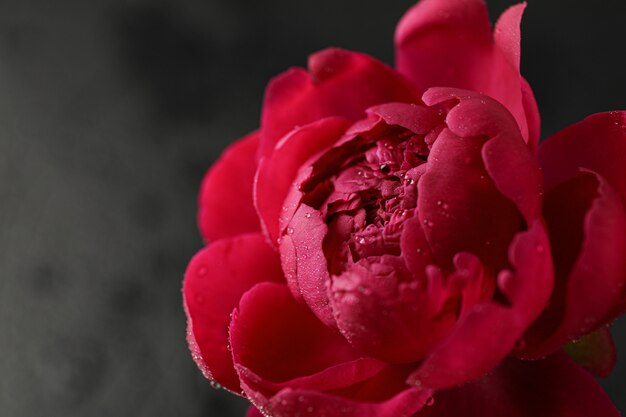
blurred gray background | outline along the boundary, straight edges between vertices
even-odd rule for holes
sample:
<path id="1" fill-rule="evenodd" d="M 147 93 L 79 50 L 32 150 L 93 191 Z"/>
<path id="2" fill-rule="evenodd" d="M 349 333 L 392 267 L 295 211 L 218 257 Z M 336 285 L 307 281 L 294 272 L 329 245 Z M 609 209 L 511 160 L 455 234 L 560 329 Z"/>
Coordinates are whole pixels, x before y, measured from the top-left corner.
<path id="1" fill-rule="evenodd" d="M 180 289 L 186 262 L 202 244 L 195 226 L 196 195 L 201 177 L 227 144 L 257 126 L 263 89 L 270 77 L 293 65 L 305 65 L 307 54 L 331 45 L 367 52 L 391 64 L 393 57 L 392 37 L 395 23 L 414 0 L 368 3 L 356 0 L 273 1 L 213 0 L 31 0 L 0 1 L 0 417 L 81 416 L 243 416 L 246 403 L 226 393 L 213 390 L 200 375 L 187 352 Z M 531 0 L 524 22 L 523 69 L 535 90 L 542 113 L 544 136 L 589 114 L 626 107 L 626 63 L 624 53 L 626 1 L 599 1 Z M 604 382 L 617 407 L 626 412 L 626 324 L 624 319 L 614 329 L 622 357 L 613 376 Z M 513 1 L 490 1 L 494 17 Z"/>

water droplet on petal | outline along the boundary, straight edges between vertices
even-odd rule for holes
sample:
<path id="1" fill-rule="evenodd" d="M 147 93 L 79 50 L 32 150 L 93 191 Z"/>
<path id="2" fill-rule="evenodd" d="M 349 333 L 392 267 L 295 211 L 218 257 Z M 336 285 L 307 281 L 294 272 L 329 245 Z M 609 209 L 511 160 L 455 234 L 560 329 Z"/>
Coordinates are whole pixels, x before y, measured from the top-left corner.
<path id="1" fill-rule="evenodd" d="M 203 265 L 198 268 L 197 273 L 199 277 L 203 277 L 206 276 L 207 272 L 208 272 L 208 268 L 205 266 Z"/>
<path id="2" fill-rule="evenodd" d="M 434 396 L 433 398 L 432 396 L 428 398 L 425 404 L 427 405 L 425 406 L 430 406 L 434 405 L 435 401 Z"/>
<path id="3" fill-rule="evenodd" d="M 287 229 L 287 233 L 289 234 L 293 234 L 294 233 L 294 229 L 290 227 Z"/>
<path id="4" fill-rule="evenodd" d="M 305 218 L 310 218 L 311 217 L 311 213 L 306 213 L 305 216 Z"/>
<path id="5" fill-rule="evenodd" d="M 211 380 L 209 381 L 211 388 L 218 390 L 222 388 L 222 386 L 220 384 L 213 380 Z"/>

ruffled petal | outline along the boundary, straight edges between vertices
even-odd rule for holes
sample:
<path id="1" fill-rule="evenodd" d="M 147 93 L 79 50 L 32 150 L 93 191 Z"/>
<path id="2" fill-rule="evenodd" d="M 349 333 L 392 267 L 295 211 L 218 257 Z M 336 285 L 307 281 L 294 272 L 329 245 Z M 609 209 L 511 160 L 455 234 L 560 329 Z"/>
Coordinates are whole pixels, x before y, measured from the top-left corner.
<path id="1" fill-rule="evenodd" d="M 548 239 L 541 222 L 534 222 L 528 231 L 518 234 L 510 245 L 509 258 L 513 271 L 500 271 L 497 279 L 498 289 L 507 301 L 503 302 L 495 301 L 474 304 L 466 314 L 462 315 L 449 336 L 433 349 L 416 371 L 409 376 L 407 383 L 418 387 L 436 389 L 451 387 L 478 377 L 489 371 L 511 352 L 527 327 L 540 315 L 547 303 L 553 287 L 552 266 Z"/>
<path id="2" fill-rule="evenodd" d="M 495 266 L 497 271 L 507 263 L 506 249 L 514 234 L 520 229 L 524 220 L 529 224 L 540 217 L 542 187 L 539 167 L 521 138 L 517 125 L 506 109 L 492 99 L 477 93 L 447 88 L 433 88 L 422 97 L 430 105 L 451 101 L 453 105 L 446 118 L 447 127 L 436 140 L 431 150 L 426 172 L 420 179 L 418 185 L 418 215 L 425 226 L 424 232 L 439 266 L 448 266 L 456 253 L 467 251 L 477 255 L 490 266 Z M 500 155 L 507 155 L 506 160 Z"/>
<path id="3" fill-rule="evenodd" d="M 367 55 L 335 48 L 328 48 L 310 56 L 307 71 L 301 68 L 293 68 L 273 79 L 267 87 L 264 101 L 261 126 L 263 134 L 259 155 L 266 156 L 272 152 L 274 147 L 283 136 L 295 128 L 326 117 L 339 116 L 355 121 L 364 117 L 366 109 L 374 105 L 390 102 L 419 102 L 419 97 L 411 83 L 391 68 Z"/>
<path id="4" fill-rule="evenodd" d="M 294 417 L 306 415 L 311 415 L 325 417 L 408 417 L 422 409 L 432 397 L 432 391 L 407 387 L 403 382 L 407 369 L 400 367 L 394 367 L 390 366 L 371 378 L 344 389 L 325 392 L 318 390 L 297 389 L 286 388 L 274 395 L 253 390 L 242 381 L 242 385 L 253 403 L 268 416 L 277 417 Z"/>
<path id="5" fill-rule="evenodd" d="M 484 378 L 457 388 L 441 391 L 437 393 L 431 406 L 424 409 L 418 416 L 422 417 L 449 417 L 470 416 L 493 417 L 586 417 L 590 416 L 619 417 L 619 413 L 602 388 L 593 377 L 575 364 L 564 353 L 558 353 L 544 360 L 538 361 L 523 361 L 508 359 Z"/>
<path id="6" fill-rule="evenodd" d="M 526 335 L 527 346 L 520 355 L 533 358 L 542 357 L 558 349 L 569 341 L 577 338 L 613 320 L 621 309 L 626 278 L 626 263 L 623 256 L 626 251 L 626 215 L 619 196 L 601 177 L 590 172 L 582 172 L 578 176 L 555 187 L 547 194 L 544 212 L 550 234 L 555 263 L 556 285 L 549 307 Z"/>
<path id="7" fill-rule="evenodd" d="M 294 130 L 282 139 L 271 154 L 261 159 L 255 180 L 255 186 L 254 201 L 260 217 L 263 228 L 271 242 L 276 242 L 279 235 L 278 224 L 285 198 L 293 184 L 299 169 L 309 158 L 337 141 L 351 124 L 346 118 L 331 117 L 317 121 L 303 127 Z"/>
<path id="8" fill-rule="evenodd" d="M 232 310 L 238 305 L 241 295 L 259 282 L 268 281 L 284 281 L 277 253 L 269 246 L 261 234 L 247 234 L 231 238 L 226 238 L 213 243 L 196 254 L 190 263 L 185 274 L 183 290 L 184 302 L 188 320 L 188 342 L 195 361 L 206 377 L 217 382 L 235 393 L 240 393 L 239 381 L 234 369 L 228 342 L 228 327 Z"/>
<path id="9" fill-rule="evenodd" d="M 217 162 L 208 171 L 203 181 L 199 196 L 198 224 L 203 237 L 207 242 L 244 233 L 260 231 L 259 221 L 252 200 L 252 189 L 253 180 L 256 170 L 256 160 L 255 156 L 259 142 L 259 132 L 253 132 L 228 147 Z"/>
<path id="10" fill-rule="evenodd" d="M 507 107 L 514 116 L 526 142 L 535 150 L 539 137 L 539 119 L 534 98 L 527 83 L 519 74 L 520 40 L 519 25 L 525 5 L 514 6 L 504 13 L 496 26 L 495 40 L 492 32 L 484 0 L 422 0 L 405 14 L 398 25 L 395 36 L 397 69 L 415 83 L 421 91 L 437 86 L 456 87 L 480 92 L 495 99 Z"/>

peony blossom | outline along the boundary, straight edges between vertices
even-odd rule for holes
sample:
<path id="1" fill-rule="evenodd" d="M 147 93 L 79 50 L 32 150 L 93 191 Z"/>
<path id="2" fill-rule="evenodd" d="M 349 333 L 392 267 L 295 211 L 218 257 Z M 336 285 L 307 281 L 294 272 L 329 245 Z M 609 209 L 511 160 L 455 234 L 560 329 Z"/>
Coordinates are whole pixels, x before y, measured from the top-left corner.
<path id="1" fill-rule="evenodd" d="M 207 245 L 189 262 L 183 289 L 189 344 L 194 360 L 208 379 L 253 403 L 247 416 L 295 417 L 310 415 L 325 417 L 436 417 L 479 416 L 548 417 L 620 416 L 592 374 L 608 376 L 616 360 L 608 324 L 626 310 L 626 164 L 626 111 L 595 114 L 539 143 L 539 116 L 532 90 L 520 73 L 520 23 L 525 4 L 510 7 L 492 29 L 483 0 L 422 0 L 402 17 L 395 34 L 397 58 L 395 70 L 364 54 L 333 48 L 311 55 L 307 69 L 293 68 L 271 80 L 266 90 L 259 129 L 231 145 L 205 176 L 199 199 L 199 226 Z"/>

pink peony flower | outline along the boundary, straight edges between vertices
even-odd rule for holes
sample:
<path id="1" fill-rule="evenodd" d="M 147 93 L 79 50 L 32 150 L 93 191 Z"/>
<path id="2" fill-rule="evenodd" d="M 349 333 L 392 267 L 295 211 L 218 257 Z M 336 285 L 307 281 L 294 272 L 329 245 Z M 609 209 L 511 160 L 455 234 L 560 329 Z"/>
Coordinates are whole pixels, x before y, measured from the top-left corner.
<path id="1" fill-rule="evenodd" d="M 422 0 L 402 18 L 396 32 L 397 65 L 395 70 L 364 54 L 329 48 L 310 57 L 308 70 L 293 68 L 273 79 L 266 90 L 260 129 L 230 146 L 207 174 L 201 189 L 199 223 L 207 245 L 192 259 L 186 273 L 183 291 L 188 321 L 188 340 L 194 359 L 206 377 L 253 403 L 249 416 L 293 417 L 311 415 L 327 417 L 471 416 L 570 417 L 620 415 L 589 372 L 607 376 L 616 360 L 607 325 L 626 309 L 626 164 L 626 111 L 596 114 L 554 135 L 539 146 L 539 117 L 532 91 L 519 72 L 521 4 L 503 13 L 492 32 L 482 0 Z"/>

